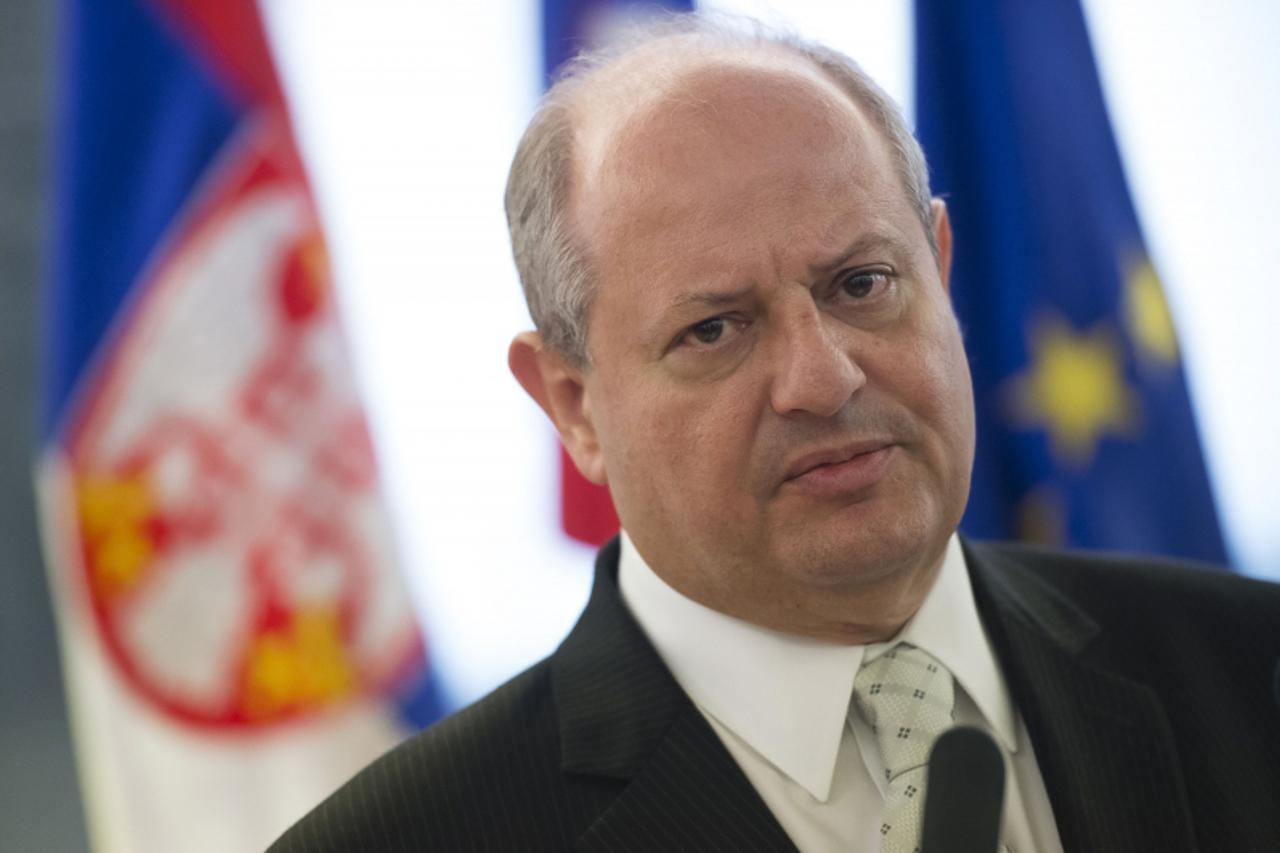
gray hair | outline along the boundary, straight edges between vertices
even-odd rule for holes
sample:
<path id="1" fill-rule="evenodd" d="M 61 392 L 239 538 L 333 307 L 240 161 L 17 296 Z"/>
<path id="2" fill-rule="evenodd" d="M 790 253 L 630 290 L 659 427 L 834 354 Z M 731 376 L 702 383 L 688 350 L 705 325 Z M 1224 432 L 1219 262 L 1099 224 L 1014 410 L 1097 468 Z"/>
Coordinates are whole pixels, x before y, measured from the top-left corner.
<path id="1" fill-rule="evenodd" d="M 811 62 L 859 107 L 888 141 L 897 173 L 922 225 L 936 261 L 938 250 L 934 240 L 928 171 L 923 152 L 896 103 L 849 57 L 826 46 L 744 19 L 695 13 L 669 16 L 632 27 L 603 49 L 582 53 L 565 65 L 542 101 L 516 149 L 506 188 L 505 205 L 514 258 L 532 319 L 544 342 L 577 367 L 588 367 L 587 319 L 595 284 L 586 253 L 570 227 L 569 206 L 575 137 L 574 104 L 609 69 L 638 50 L 667 44 L 743 52 L 773 49 Z"/>

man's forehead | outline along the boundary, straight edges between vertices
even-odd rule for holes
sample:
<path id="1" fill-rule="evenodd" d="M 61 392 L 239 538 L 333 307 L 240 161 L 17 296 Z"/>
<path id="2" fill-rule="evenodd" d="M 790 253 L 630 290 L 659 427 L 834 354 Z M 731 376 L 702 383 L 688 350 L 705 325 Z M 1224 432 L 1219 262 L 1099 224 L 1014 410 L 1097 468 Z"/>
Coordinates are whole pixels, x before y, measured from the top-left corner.
<path id="1" fill-rule="evenodd" d="M 805 101 L 819 108 L 814 114 L 847 117 L 859 113 L 847 95 L 807 58 L 772 44 L 752 49 L 740 48 L 698 49 L 689 45 L 662 43 L 630 53 L 602 72 L 578 93 L 574 103 L 574 182 L 578 188 L 594 186 L 604 174 L 617 174 L 617 154 L 631 143 L 675 145 L 714 124 L 718 107 L 727 99 L 751 102 L 763 114 L 785 105 L 798 106 Z"/>

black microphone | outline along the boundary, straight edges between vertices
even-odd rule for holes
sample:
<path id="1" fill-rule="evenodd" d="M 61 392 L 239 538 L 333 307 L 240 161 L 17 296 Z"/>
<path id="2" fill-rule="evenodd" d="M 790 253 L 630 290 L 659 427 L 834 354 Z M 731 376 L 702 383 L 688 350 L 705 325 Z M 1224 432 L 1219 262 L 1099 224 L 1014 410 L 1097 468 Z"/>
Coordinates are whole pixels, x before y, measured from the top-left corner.
<path id="1" fill-rule="evenodd" d="M 921 845 L 921 853 L 995 853 L 998 847 L 1004 787 L 1004 763 L 998 747 L 989 735 L 974 727 L 956 727 L 946 731 L 937 739 L 930 753 L 927 774 Z"/>

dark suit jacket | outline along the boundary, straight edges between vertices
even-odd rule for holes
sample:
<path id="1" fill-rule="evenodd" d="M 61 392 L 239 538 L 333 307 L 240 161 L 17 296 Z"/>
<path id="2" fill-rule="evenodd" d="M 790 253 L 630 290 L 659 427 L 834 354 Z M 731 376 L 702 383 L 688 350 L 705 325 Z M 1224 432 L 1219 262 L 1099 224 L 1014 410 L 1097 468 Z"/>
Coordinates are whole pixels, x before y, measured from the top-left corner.
<path id="1" fill-rule="evenodd" d="M 1280 650 L 1280 587 L 1206 570 L 1138 560 L 964 543 L 979 610 L 1032 739 L 1064 847 L 1069 852 L 1280 851 L 1280 713 L 1271 685 Z M 601 550 L 592 596 L 580 620 L 556 653 L 473 705 L 398 747 L 364 770 L 282 837 L 271 851 L 722 851 L 794 851 L 794 847 L 704 719 L 676 683 L 623 604 L 616 584 L 617 542 Z"/>

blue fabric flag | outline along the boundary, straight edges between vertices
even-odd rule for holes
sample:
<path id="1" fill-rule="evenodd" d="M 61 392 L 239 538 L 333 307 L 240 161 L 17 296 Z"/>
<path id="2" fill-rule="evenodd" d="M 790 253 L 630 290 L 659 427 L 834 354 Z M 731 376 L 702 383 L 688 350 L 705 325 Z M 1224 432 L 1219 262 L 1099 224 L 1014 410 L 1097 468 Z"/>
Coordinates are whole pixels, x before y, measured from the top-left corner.
<path id="1" fill-rule="evenodd" d="M 978 444 L 971 500 L 961 529 L 974 536 L 1030 539 L 1089 547 L 1154 552 L 1225 563 L 1224 547 L 1182 371 L 1176 337 L 1157 274 L 1148 257 L 1108 118 L 1081 8 L 1075 0 L 1047 3 L 977 0 L 921 0 L 916 5 L 917 129 L 933 172 L 933 190 L 948 202 L 957 245 L 951 290 L 971 360 L 978 415 Z"/>
<path id="2" fill-rule="evenodd" d="M 598 47 L 608 39 L 610 30 L 633 19 L 670 12 L 688 12 L 694 7 L 690 0 L 584 0 L 543 0 L 542 31 L 544 86 L 549 87 L 554 81 L 556 72 L 562 64 L 584 49 Z"/>

